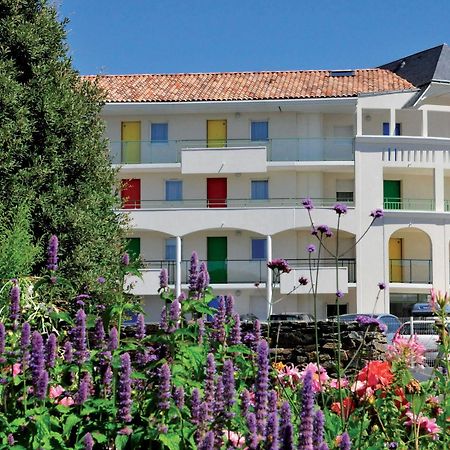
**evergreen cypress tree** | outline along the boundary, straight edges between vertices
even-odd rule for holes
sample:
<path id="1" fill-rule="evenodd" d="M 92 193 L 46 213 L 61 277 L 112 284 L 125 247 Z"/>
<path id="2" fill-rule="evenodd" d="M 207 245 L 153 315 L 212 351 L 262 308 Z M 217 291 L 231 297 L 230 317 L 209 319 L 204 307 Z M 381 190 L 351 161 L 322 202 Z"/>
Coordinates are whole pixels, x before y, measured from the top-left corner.
<path id="1" fill-rule="evenodd" d="M 0 0 L 0 215 L 12 215 L 24 201 L 30 206 L 31 231 L 35 241 L 45 247 L 51 234 L 57 234 L 60 244 L 60 269 L 63 275 L 75 283 L 78 289 L 89 289 L 100 276 L 116 284 L 120 274 L 120 256 L 123 250 L 122 219 L 113 212 L 118 200 L 115 173 L 110 164 L 106 141 L 103 136 L 103 124 L 99 116 L 103 100 L 102 95 L 92 83 L 82 82 L 73 67 L 67 53 L 65 22 L 59 22 L 56 9 L 46 0 Z M 41 254 L 33 269 L 35 274 L 43 273 L 46 255 Z"/>

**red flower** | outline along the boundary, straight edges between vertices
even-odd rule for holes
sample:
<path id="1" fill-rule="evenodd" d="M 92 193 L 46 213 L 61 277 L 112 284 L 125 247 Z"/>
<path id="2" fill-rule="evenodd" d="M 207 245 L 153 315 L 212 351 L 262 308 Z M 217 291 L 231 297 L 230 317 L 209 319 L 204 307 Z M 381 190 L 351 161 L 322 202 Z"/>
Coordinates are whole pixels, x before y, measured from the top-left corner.
<path id="1" fill-rule="evenodd" d="M 344 412 L 344 418 L 347 419 L 354 410 L 355 408 L 355 404 L 352 398 L 351 397 L 347 397 L 342 401 Z M 331 410 L 340 416 L 341 414 L 341 407 L 340 402 L 335 402 L 331 404 Z"/>
<path id="2" fill-rule="evenodd" d="M 365 385 L 372 388 L 375 390 L 385 388 L 389 386 L 393 382 L 394 376 L 391 370 L 391 366 L 390 362 L 384 361 L 371 361 L 358 373 L 357 380 L 367 384 Z"/>

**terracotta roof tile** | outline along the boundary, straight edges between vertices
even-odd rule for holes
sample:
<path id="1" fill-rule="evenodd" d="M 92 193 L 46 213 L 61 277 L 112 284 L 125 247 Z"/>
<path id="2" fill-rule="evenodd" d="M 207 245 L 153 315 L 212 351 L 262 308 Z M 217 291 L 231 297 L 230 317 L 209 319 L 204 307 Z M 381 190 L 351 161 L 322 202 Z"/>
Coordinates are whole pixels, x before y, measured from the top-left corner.
<path id="1" fill-rule="evenodd" d="M 82 78 L 96 83 L 107 92 L 107 102 L 171 102 L 216 101 L 265 100 L 352 97 L 365 93 L 371 93 L 408 90 L 415 89 L 412 84 L 388 70 L 378 69 L 354 70 L 354 75 L 337 77 L 331 76 L 329 71 L 244 72 L 230 73 L 155 74 L 82 76 Z"/>

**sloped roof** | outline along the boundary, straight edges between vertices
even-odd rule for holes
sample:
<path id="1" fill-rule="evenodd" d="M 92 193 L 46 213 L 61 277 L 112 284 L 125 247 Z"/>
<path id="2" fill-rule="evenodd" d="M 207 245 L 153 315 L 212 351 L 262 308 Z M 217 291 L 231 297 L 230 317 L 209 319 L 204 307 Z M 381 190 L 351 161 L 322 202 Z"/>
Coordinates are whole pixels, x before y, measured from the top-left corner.
<path id="1" fill-rule="evenodd" d="M 417 87 L 421 87 L 429 83 L 434 80 L 439 80 L 450 81 L 450 49 L 447 44 L 443 44 L 411 55 L 410 55 L 380 66 L 379 68 L 389 70 L 410 82 Z"/>
<path id="2" fill-rule="evenodd" d="M 94 82 L 107 93 L 107 102 L 182 102 L 205 101 L 231 101 L 301 99 L 354 97 L 360 94 L 410 90 L 414 88 L 413 84 L 388 70 L 376 69 L 353 70 L 349 76 L 331 76 L 332 72 L 324 70 L 316 71 L 247 72 L 160 74 L 83 76 L 83 79 Z"/>

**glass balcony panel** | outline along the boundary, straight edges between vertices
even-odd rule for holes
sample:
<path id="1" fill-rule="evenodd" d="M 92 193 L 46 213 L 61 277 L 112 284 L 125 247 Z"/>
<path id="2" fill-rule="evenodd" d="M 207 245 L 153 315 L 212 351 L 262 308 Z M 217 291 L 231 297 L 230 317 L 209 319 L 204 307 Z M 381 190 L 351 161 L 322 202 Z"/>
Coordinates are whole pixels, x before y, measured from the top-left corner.
<path id="1" fill-rule="evenodd" d="M 432 284 L 432 261 L 427 259 L 390 259 L 389 262 L 390 282 L 403 283 L 417 283 Z"/>
<path id="2" fill-rule="evenodd" d="M 384 209 L 389 210 L 405 210 L 428 211 L 434 211 L 435 207 L 433 199 L 410 199 L 402 198 L 384 197 Z"/>

